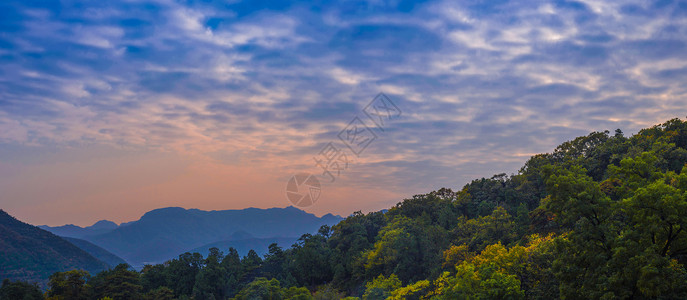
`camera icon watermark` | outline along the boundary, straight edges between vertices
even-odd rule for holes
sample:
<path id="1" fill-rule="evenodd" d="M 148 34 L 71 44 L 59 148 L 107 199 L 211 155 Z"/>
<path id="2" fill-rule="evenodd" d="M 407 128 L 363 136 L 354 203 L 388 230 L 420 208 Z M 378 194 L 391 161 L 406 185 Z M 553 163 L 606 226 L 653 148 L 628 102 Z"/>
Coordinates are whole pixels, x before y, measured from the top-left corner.
<path id="1" fill-rule="evenodd" d="M 321 186 L 319 180 L 313 175 L 309 173 L 298 173 L 290 178 L 287 184 L 286 193 L 287 197 L 291 203 L 295 205 L 295 206 L 304 207 L 310 206 L 316 202 L 320 195 L 321 191 Z"/>
<path id="2" fill-rule="evenodd" d="M 362 110 L 364 117 L 355 116 L 337 135 L 339 142 L 335 140 L 327 143 L 313 158 L 317 167 L 323 170 L 319 176 L 308 173 L 298 173 L 289 179 L 286 189 L 286 197 L 294 205 L 300 207 L 307 207 L 312 205 L 320 198 L 322 187 L 318 178 L 325 179 L 330 183 L 335 182 L 342 172 L 348 169 L 349 165 L 348 152 L 352 153 L 355 157 L 359 157 L 379 136 L 373 129 L 383 133 L 387 124 L 401 116 L 401 111 L 392 100 L 381 92 L 369 103 Z"/>

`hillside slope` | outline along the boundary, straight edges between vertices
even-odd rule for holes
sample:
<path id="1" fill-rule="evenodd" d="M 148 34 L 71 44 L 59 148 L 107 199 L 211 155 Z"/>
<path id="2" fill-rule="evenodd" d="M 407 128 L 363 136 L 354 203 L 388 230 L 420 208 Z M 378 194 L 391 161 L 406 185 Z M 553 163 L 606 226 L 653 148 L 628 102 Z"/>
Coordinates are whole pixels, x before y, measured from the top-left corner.
<path id="1" fill-rule="evenodd" d="M 121 258 L 110 252 L 105 249 L 85 240 L 76 238 L 66 237 L 62 238 L 90 254 L 94 257 L 103 262 L 104 262 L 113 268 L 120 264 L 127 264 L 127 262 Z"/>
<path id="2" fill-rule="evenodd" d="M 80 269 L 95 273 L 107 269 L 108 265 L 81 249 L 62 238 L 39 228 L 19 221 L 4 211 L 0 209 L 0 279 L 22 280 L 32 282 L 36 282 L 42 285 L 46 283 L 49 276 L 55 272 L 76 269 Z"/>

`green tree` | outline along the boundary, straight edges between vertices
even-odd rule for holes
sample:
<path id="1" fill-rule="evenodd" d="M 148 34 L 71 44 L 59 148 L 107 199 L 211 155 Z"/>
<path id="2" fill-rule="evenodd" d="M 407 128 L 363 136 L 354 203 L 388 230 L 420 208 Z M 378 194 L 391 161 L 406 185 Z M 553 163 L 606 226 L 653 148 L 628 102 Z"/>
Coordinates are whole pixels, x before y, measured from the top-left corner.
<path id="1" fill-rule="evenodd" d="M 342 299 L 346 297 L 346 294 L 338 290 L 331 284 L 327 284 L 318 287 L 312 297 L 316 300 L 327 300 Z"/>
<path id="2" fill-rule="evenodd" d="M 426 299 L 433 294 L 430 292 L 431 284 L 429 280 L 421 280 L 410 285 L 393 290 L 390 296 L 386 299 L 393 300 L 404 300 L 408 299 L 412 300 L 417 299 Z"/>
<path id="3" fill-rule="evenodd" d="M 364 289 L 365 273 L 364 263 L 362 257 L 364 251 L 372 248 L 379 231 L 384 227 L 387 222 L 383 212 L 375 212 L 365 215 L 359 211 L 333 226 L 331 235 L 328 241 L 329 247 L 332 251 L 331 262 L 334 285 L 340 289 L 354 293 Z"/>
<path id="4" fill-rule="evenodd" d="M 191 253 L 187 252 L 174 259 L 173 259 L 166 263 L 166 267 L 165 269 L 168 280 L 167 285 L 169 287 L 174 291 L 175 297 L 179 297 L 183 295 L 189 296 L 192 294 L 196 276 L 202 267 L 204 262 L 202 255 L 198 253 Z"/>
<path id="5" fill-rule="evenodd" d="M 247 283 L 252 281 L 256 278 L 261 275 L 261 269 L 263 261 L 260 257 L 255 251 L 251 249 L 247 254 L 241 261 L 242 271 L 243 276 L 240 283 Z"/>
<path id="6" fill-rule="evenodd" d="M 90 276 L 88 272 L 81 270 L 73 270 L 65 272 L 57 272 L 50 276 L 48 284 L 49 288 L 47 292 L 48 297 L 55 299 L 72 299 L 76 300 L 89 298 L 88 288 L 86 282 Z"/>
<path id="7" fill-rule="evenodd" d="M 272 300 L 278 300 L 285 299 L 281 289 L 279 281 L 275 279 L 268 280 L 263 277 L 258 277 L 243 288 L 233 299 L 240 300 L 253 300 L 257 299 Z"/>
<path id="8" fill-rule="evenodd" d="M 547 176 L 546 183 L 550 196 L 545 199 L 544 206 L 555 215 L 557 221 L 565 226 L 574 230 L 564 237 L 557 240 L 556 249 L 558 256 L 553 265 L 557 277 L 560 281 L 561 296 L 568 297 L 599 298 L 604 295 L 607 284 L 605 280 L 610 272 L 608 263 L 613 254 L 613 244 L 618 235 L 621 225 L 614 216 L 618 207 L 609 197 L 600 190 L 599 184 L 586 174 L 586 170 L 580 167 L 573 166 L 568 169 L 561 167 L 552 167 L 544 169 Z"/>
<path id="9" fill-rule="evenodd" d="M 221 263 L 221 267 L 225 272 L 225 286 L 227 290 L 227 296 L 232 296 L 236 294 L 240 289 L 244 276 L 244 272 L 240 257 L 236 249 L 231 247 L 226 255 L 223 259 Z"/>
<path id="10" fill-rule="evenodd" d="M 35 284 L 31 284 L 26 282 L 20 281 L 15 281 L 13 282 L 8 279 L 4 279 L 0 288 L 0 300 L 40 300 L 45 299 L 39 287 Z"/>
<path id="11" fill-rule="evenodd" d="M 288 288 L 283 288 L 282 291 L 283 298 L 286 300 L 309 300 L 314 299 L 312 295 L 308 289 L 304 287 L 297 287 L 293 286 Z"/>
<path id="12" fill-rule="evenodd" d="M 619 166 L 609 168 L 610 174 L 621 181 L 621 201 L 614 201 L 603 191 L 600 185 L 585 174 L 585 170 L 579 167 L 561 168 L 550 168 L 547 186 L 551 194 L 544 205 L 556 215 L 558 220 L 572 230 L 556 242 L 557 257 L 554 261 L 553 268 L 560 282 L 561 297 L 607 298 L 640 298 L 660 295 L 672 298 L 683 298 L 687 290 L 684 267 L 672 259 L 680 257 L 687 248 L 686 237 L 683 231 L 686 219 L 687 200 L 684 191 L 680 190 L 680 177 L 671 172 L 663 175 L 657 167 L 657 158 L 652 152 L 645 152 L 633 158 L 624 158 Z"/>
<path id="13" fill-rule="evenodd" d="M 457 225 L 453 228 L 451 233 L 453 243 L 457 245 L 466 244 L 470 251 L 480 251 L 488 245 L 500 242 L 506 244 L 510 244 L 518 239 L 516 225 L 508 212 L 502 206 L 497 206 L 490 215 L 479 217 L 472 219 L 468 219 L 464 217 L 459 218 Z"/>
<path id="14" fill-rule="evenodd" d="M 218 248 L 213 247 L 209 249 L 209 255 L 205 260 L 204 267 L 198 272 L 193 289 L 193 297 L 196 299 L 206 299 L 210 300 L 215 299 L 225 299 L 227 293 L 225 275 L 225 271 L 220 264 L 224 256 Z"/>
<path id="15" fill-rule="evenodd" d="M 173 290 L 167 287 L 163 286 L 155 289 L 151 290 L 146 293 L 144 298 L 148 300 L 171 300 L 175 299 Z"/>
<path id="16" fill-rule="evenodd" d="M 441 269 L 442 253 L 448 246 L 448 232 L 438 225 L 432 225 L 422 218 L 414 220 L 404 216 L 398 216 L 379 232 L 379 239 L 375 244 L 373 249 L 364 252 L 366 277 L 371 279 L 381 275 L 389 276 L 394 273 L 403 283 L 409 283 L 438 275 Z"/>
<path id="17" fill-rule="evenodd" d="M 391 208 L 386 214 L 386 218 L 390 221 L 400 217 L 404 217 L 410 219 L 419 219 L 426 224 L 437 225 L 445 229 L 447 229 L 453 225 L 456 218 L 460 215 L 460 209 L 453 203 L 457 201 L 458 195 L 449 189 L 444 188 L 422 195 L 416 195 L 411 199 L 407 199 Z"/>
<path id="18" fill-rule="evenodd" d="M 658 255 L 676 258 L 687 253 L 687 191 L 679 188 L 680 180 L 687 180 L 687 168 L 685 168 L 680 176 L 673 173 L 667 175 L 665 179 L 658 180 L 644 187 L 637 189 L 632 197 L 623 201 L 623 210 L 631 219 L 636 228 L 634 228 L 641 236 L 641 240 L 645 242 L 647 247 L 656 248 Z"/>
<path id="19" fill-rule="evenodd" d="M 154 290 L 160 287 L 166 286 L 170 284 L 172 280 L 168 279 L 168 275 L 166 268 L 164 264 L 158 264 L 156 265 L 145 265 L 141 271 L 141 282 L 143 289 L 145 292 Z"/>
<path id="20" fill-rule="evenodd" d="M 289 271 L 289 263 L 287 253 L 275 243 L 273 243 L 268 246 L 268 251 L 263 262 L 262 272 L 265 277 L 270 278 L 276 278 L 282 285 L 287 287 L 296 285 L 296 280 Z"/>
<path id="21" fill-rule="evenodd" d="M 324 283 L 332 278 L 332 271 L 330 261 L 331 252 L 327 242 L 327 237 L 320 233 L 316 235 L 305 234 L 293 245 L 291 254 L 293 258 L 292 269 L 295 276 L 299 284 L 312 287 Z"/>
<path id="22" fill-rule="evenodd" d="M 364 300 L 371 299 L 369 300 L 384 299 L 391 296 L 392 291 L 396 290 L 400 288 L 402 284 L 398 277 L 394 273 L 388 277 L 381 275 L 366 284 L 366 289 L 363 295 Z"/>
<path id="23" fill-rule="evenodd" d="M 110 297 L 115 300 L 140 299 L 142 296 L 141 292 L 143 288 L 140 281 L 140 276 L 138 272 L 129 269 L 129 266 L 125 264 L 119 264 L 113 269 L 100 272 L 89 281 L 91 293 L 97 299 L 105 297 Z"/>
<path id="24" fill-rule="evenodd" d="M 454 276 L 449 272 L 444 273 L 435 283 L 437 289 L 434 293 L 437 299 L 524 299 L 524 293 L 521 289 L 521 282 L 518 276 L 523 274 L 526 256 L 526 249 L 521 246 L 514 247 L 509 250 L 499 243 L 487 247 L 478 255 L 462 262 L 456 267 Z"/>

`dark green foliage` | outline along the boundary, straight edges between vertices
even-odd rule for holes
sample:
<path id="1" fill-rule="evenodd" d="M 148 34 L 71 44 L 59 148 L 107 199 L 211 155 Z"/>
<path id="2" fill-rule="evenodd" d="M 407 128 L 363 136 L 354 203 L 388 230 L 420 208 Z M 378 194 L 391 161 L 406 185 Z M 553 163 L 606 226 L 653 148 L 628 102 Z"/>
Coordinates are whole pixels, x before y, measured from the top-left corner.
<path id="1" fill-rule="evenodd" d="M 240 282 L 244 283 L 250 282 L 254 279 L 260 276 L 261 274 L 262 259 L 257 254 L 254 250 L 250 250 L 245 257 L 241 260 L 242 272 L 243 275 Z"/>
<path id="2" fill-rule="evenodd" d="M 244 274 L 244 269 L 241 263 L 241 260 L 238 253 L 235 248 L 230 248 L 227 254 L 221 262 L 221 267 L 226 271 L 224 278 L 225 287 L 227 291 L 227 295 L 232 296 L 237 293 L 242 285 Z"/>
<path id="3" fill-rule="evenodd" d="M 292 270 L 300 285 L 313 286 L 321 284 L 331 280 L 333 273 L 330 262 L 331 251 L 327 243 L 327 236 L 322 231 L 316 235 L 305 234 L 293 246 L 290 253 L 294 260 L 292 264 Z"/>
<path id="4" fill-rule="evenodd" d="M 401 282 L 398 277 L 394 273 L 387 278 L 382 275 L 367 283 L 365 292 L 362 298 L 366 300 L 369 299 L 385 299 L 391 296 L 391 293 L 402 286 Z"/>
<path id="5" fill-rule="evenodd" d="M 256 299 L 273 300 L 309 300 L 314 299 L 308 289 L 304 288 L 291 287 L 289 288 L 282 288 L 278 280 L 274 279 L 269 280 L 263 277 L 260 277 L 251 282 L 236 295 L 233 299 L 240 300 L 252 300 Z"/>
<path id="6" fill-rule="evenodd" d="M 519 239 L 516 229 L 517 229 L 515 222 L 505 209 L 499 206 L 494 209 L 490 215 L 485 216 L 472 219 L 460 218 L 457 224 L 450 233 L 452 243 L 456 245 L 466 244 L 471 251 L 479 251 L 488 245 L 500 242 L 506 245 L 513 243 Z"/>
<path id="7" fill-rule="evenodd" d="M 49 276 L 55 272 L 74 269 L 86 270 L 92 273 L 107 269 L 108 265 L 65 240 L 49 232 L 17 220 L 2 210 L 0 210 L 0 279 L 9 279 L 36 282 L 45 287 Z"/>
<path id="8" fill-rule="evenodd" d="M 664 124 L 645 130 L 625 141 L 626 145 L 617 147 L 628 151 L 624 153 L 614 153 L 614 159 L 599 178 L 582 166 L 560 164 L 543 168 L 549 194 L 543 206 L 556 216 L 556 221 L 569 231 L 555 243 L 557 251 L 560 255 L 554 260 L 552 269 L 560 281 L 561 296 L 589 298 L 653 298 L 659 296 L 667 298 L 683 298 L 687 296 L 686 272 L 684 266 L 684 256 L 687 249 L 687 190 L 684 184 L 687 180 L 686 160 L 681 156 L 684 148 L 677 148 L 675 142 L 682 143 L 685 123 L 678 120 L 672 120 Z M 682 165 L 682 169 L 675 172 L 676 166 Z"/>
<path id="9" fill-rule="evenodd" d="M 269 252 L 265 256 L 263 263 L 263 276 L 277 279 L 283 286 L 287 287 L 296 286 L 297 284 L 295 277 L 289 272 L 290 264 L 289 260 L 291 256 L 275 243 L 274 243 L 269 246 Z"/>
<path id="10" fill-rule="evenodd" d="M 331 258 L 334 284 L 341 289 L 356 294 L 362 294 L 364 289 L 365 271 L 362 261 L 362 253 L 367 250 L 371 249 L 380 230 L 385 226 L 387 222 L 386 218 L 382 212 L 376 212 L 365 215 L 358 211 L 333 227 L 331 235 L 328 241 L 329 246 L 332 251 L 332 256 Z"/>
<path id="11" fill-rule="evenodd" d="M 169 288 L 163 286 L 149 291 L 145 294 L 144 298 L 148 300 L 172 300 L 174 299 L 174 295 L 173 291 Z"/>
<path id="12" fill-rule="evenodd" d="M 239 292 L 235 298 L 236 300 L 261 299 L 269 300 L 278 299 L 283 299 L 282 294 L 281 288 L 279 282 L 275 279 L 268 280 L 264 278 L 256 278 L 254 282 L 249 283 L 246 287 Z"/>
<path id="13" fill-rule="evenodd" d="M 157 289 L 161 287 L 165 287 L 170 286 L 171 279 L 166 271 L 165 265 L 160 264 L 158 265 L 146 265 L 141 271 L 141 285 L 145 291 L 149 291 Z"/>
<path id="14" fill-rule="evenodd" d="M 210 253 L 206 259 L 204 266 L 198 273 L 195 280 L 195 284 L 193 288 L 193 297 L 196 299 L 224 299 L 227 293 L 224 278 L 225 271 L 220 264 L 223 258 L 223 254 L 216 248 L 211 248 Z"/>
<path id="15" fill-rule="evenodd" d="M 47 293 L 48 297 L 53 297 L 78 300 L 82 300 L 89 299 L 89 292 L 86 283 L 90 276 L 87 271 L 73 270 L 72 271 L 62 272 L 58 272 L 51 275 L 48 283 L 49 289 Z"/>
<path id="16" fill-rule="evenodd" d="M 124 264 L 120 264 L 113 269 L 101 272 L 91 278 L 88 282 L 91 290 L 91 294 L 96 300 L 105 297 L 109 297 L 115 300 L 136 299 L 140 299 L 142 296 L 142 287 L 139 273 L 129 269 L 129 266 Z"/>
<path id="17" fill-rule="evenodd" d="M 197 274 L 202 266 L 202 256 L 197 253 L 192 254 L 187 252 L 181 255 L 176 259 L 167 262 L 167 272 L 170 279 L 169 286 L 167 286 L 174 290 L 175 296 L 186 295 L 191 295 Z"/>
<path id="18" fill-rule="evenodd" d="M 40 300 L 44 299 L 43 294 L 40 289 L 36 284 L 32 284 L 25 282 L 21 281 L 17 281 L 13 282 L 8 279 L 4 279 L 0 288 L 0 300 Z"/>
<path id="19" fill-rule="evenodd" d="M 454 224 L 456 219 L 460 214 L 454 203 L 458 195 L 449 189 L 442 189 L 425 195 L 417 195 L 410 199 L 397 204 L 386 213 L 387 220 L 392 220 L 401 217 L 420 220 L 423 224 L 440 226 L 445 229 L 449 228 Z"/>
<path id="20" fill-rule="evenodd" d="M 394 274 L 405 284 L 438 275 L 442 259 L 442 252 L 449 246 L 448 234 L 441 226 L 426 224 L 426 219 L 411 219 L 404 216 L 396 216 L 379 234 L 379 238 L 373 249 L 364 253 L 364 259 L 367 278 L 371 280 L 381 275 L 389 276 Z"/>

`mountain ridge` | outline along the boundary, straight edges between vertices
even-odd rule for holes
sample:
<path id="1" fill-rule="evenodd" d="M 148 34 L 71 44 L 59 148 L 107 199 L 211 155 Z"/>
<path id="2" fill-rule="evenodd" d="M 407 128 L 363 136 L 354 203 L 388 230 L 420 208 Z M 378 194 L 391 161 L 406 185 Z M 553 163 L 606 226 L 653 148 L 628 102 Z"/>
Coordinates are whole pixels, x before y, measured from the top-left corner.
<path id="1" fill-rule="evenodd" d="M 92 225 L 84 227 L 72 224 L 64 224 L 66 225 L 52 227 L 47 225 L 38 225 L 37 227 L 51 232 L 57 235 L 65 237 L 80 238 L 90 235 L 95 235 L 107 232 L 115 229 L 120 226 L 113 222 L 108 220 L 100 220 Z"/>
<path id="2" fill-rule="evenodd" d="M 153 209 L 145 213 L 137 220 L 132 220 L 118 224 L 115 222 L 105 219 L 100 220 L 89 226 L 80 226 L 71 223 L 57 226 L 52 226 L 44 224 L 42 225 L 34 225 L 40 228 L 61 236 L 66 236 L 80 238 L 80 236 L 71 236 L 70 230 L 113 230 L 120 227 L 127 226 L 140 220 L 144 216 L 152 212 L 169 209 L 176 209 L 192 211 L 195 210 L 205 212 L 240 211 L 254 209 L 258 210 L 281 209 L 294 209 L 300 211 L 304 211 L 293 206 L 282 207 L 263 208 L 249 207 L 241 209 L 215 210 L 205 210 L 194 208 L 186 208 L 175 206 L 171 206 L 169 207 L 164 207 Z M 345 219 L 343 216 L 331 213 L 327 213 L 317 218 L 338 219 Z M 305 212 L 316 217 L 317 217 L 317 214 Z M 88 233 L 85 235 L 94 235 L 96 234 Z"/>
<path id="3" fill-rule="evenodd" d="M 284 238 L 290 240 L 305 233 L 314 233 L 323 225 L 332 226 L 344 218 L 329 213 L 319 217 L 292 206 L 282 208 L 277 207 L 264 209 L 252 207 L 241 209 L 207 211 L 194 208 L 170 207 L 159 208 L 146 212 L 138 220 L 121 225 L 111 230 L 92 235 L 93 230 L 84 228 L 68 231 L 63 227 L 55 227 L 43 226 L 44 229 L 60 234 L 68 234 L 72 237 L 83 239 L 100 247 L 127 261 L 137 269 L 145 264 L 160 263 L 193 249 L 214 243 L 241 240 L 263 241 L 267 239 L 275 239 Z M 263 242 L 256 242 L 261 248 Z M 74 232 L 81 235 L 74 237 Z M 69 225 L 68 229 L 75 229 Z"/>

